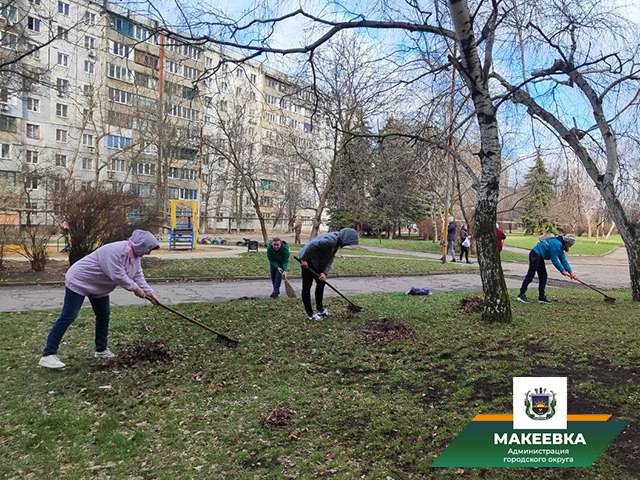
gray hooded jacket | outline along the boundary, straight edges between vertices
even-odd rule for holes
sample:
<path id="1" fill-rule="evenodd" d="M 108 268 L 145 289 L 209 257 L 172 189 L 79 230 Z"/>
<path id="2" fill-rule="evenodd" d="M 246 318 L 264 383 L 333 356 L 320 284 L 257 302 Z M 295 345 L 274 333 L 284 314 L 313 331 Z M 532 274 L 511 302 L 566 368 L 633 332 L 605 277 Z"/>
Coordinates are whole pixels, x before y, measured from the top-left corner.
<path id="1" fill-rule="evenodd" d="M 318 236 L 306 244 L 300 251 L 300 259 L 307 261 L 312 269 L 319 274 L 322 273 L 328 274 L 338 249 L 348 245 L 357 245 L 359 241 L 358 233 L 353 228 L 344 228 L 337 232 L 332 232 Z"/>

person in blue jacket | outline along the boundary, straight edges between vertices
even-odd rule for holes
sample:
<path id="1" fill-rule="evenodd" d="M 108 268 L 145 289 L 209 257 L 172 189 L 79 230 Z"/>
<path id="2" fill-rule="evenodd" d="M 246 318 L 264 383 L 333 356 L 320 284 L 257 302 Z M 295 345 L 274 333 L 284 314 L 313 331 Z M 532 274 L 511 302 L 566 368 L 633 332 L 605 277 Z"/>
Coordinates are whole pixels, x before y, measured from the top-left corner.
<path id="1" fill-rule="evenodd" d="M 546 304 L 552 303 L 547 298 L 545 294 L 545 289 L 547 281 L 547 273 L 544 260 L 551 260 L 554 265 L 562 275 L 568 276 L 574 280 L 578 278 L 572 269 L 566 258 L 565 253 L 575 244 L 575 238 L 569 234 L 567 235 L 562 235 L 539 241 L 529 254 L 529 267 L 526 275 L 522 283 L 517 300 L 524 303 L 528 303 L 526 296 L 526 291 L 528 286 L 532 281 L 537 272 L 539 280 L 539 293 L 538 302 Z"/>
<path id="2" fill-rule="evenodd" d="M 300 251 L 300 258 L 302 269 L 302 298 L 306 313 L 311 321 L 320 321 L 330 313 L 323 306 L 323 295 L 326 279 L 338 249 L 350 245 L 357 245 L 359 241 L 358 233 L 353 228 L 344 228 L 337 232 L 333 232 L 321 235 L 308 242 Z M 313 312 L 311 301 L 311 289 L 314 278 L 316 282 L 315 296 L 317 312 Z M 310 269 L 318 274 L 317 279 Z"/>

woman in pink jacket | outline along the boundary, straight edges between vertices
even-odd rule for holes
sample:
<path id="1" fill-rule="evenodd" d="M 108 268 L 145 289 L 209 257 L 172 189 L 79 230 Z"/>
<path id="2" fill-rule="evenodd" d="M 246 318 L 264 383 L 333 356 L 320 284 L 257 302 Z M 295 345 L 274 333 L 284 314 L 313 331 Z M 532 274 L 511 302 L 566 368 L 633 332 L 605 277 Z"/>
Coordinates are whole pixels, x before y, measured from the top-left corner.
<path id="1" fill-rule="evenodd" d="M 153 304 L 157 304 L 157 298 L 145 280 L 141 266 L 141 257 L 160 247 L 157 239 L 149 231 L 135 230 L 129 240 L 110 243 L 105 245 L 73 264 L 66 273 L 64 304 L 60 315 L 50 331 L 39 365 L 48 368 L 62 368 L 66 365 L 58 358 L 57 353 L 61 341 L 67 329 L 77 317 L 85 298 L 88 297 L 96 317 L 95 334 L 95 358 L 111 358 L 116 356 L 107 348 L 110 311 L 110 303 L 109 294 L 118 286 L 134 293 L 137 297 L 150 299 Z"/>

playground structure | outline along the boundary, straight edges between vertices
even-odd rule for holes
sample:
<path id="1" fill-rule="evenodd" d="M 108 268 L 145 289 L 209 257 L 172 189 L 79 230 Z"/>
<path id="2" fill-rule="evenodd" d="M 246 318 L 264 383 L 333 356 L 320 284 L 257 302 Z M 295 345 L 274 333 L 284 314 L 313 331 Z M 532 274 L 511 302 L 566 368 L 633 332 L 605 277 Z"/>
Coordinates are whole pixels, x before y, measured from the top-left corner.
<path id="1" fill-rule="evenodd" d="M 197 244 L 198 212 L 198 200 L 181 200 L 173 199 L 170 201 L 171 217 L 171 227 L 169 239 L 169 250 L 195 250 Z"/>

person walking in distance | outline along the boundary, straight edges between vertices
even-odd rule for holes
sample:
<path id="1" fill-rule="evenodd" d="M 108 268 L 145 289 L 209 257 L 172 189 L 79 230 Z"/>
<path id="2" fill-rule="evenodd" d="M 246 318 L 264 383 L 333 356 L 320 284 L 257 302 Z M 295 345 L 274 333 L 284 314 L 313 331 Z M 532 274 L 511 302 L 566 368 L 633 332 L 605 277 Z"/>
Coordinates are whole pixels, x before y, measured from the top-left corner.
<path id="1" fill-rule="evenodd" d="M 283 277 L 286 278 L 290 254 L 287 242 L 282 240 L 278 237 L 274 237 L 271 242 L 267 244 L 267 255 L 270 265 L 270 272 L 272 284 L 272 292 L 270 297 L 276 300 L 279 296 L 281 282 Z"/>
<path id="2" fill-rule="evenodd" d="M 462 262 L 463 254 L 466 259 L 466 263 L 471 263 L 469 260 L 470 238 L 467 229 L 466 225 L 462 225 L 460 232 L 460 242 L 461 248 L 459 261 Z"/>
<path id="3" fill-rule="evenodd" d="M 552 303 L 546 298 L 545 291 L 547 280 L 547 273 L 545 264 L 545 260 L 551 260 L 553 264 L 562 275 L 567 276 L 575 280 L 577 276 L 573 271 L 567 260 L 565 255 L 575 243 L 575 239 L 573 235 L 567 235 L 553 236 L 551 233 L 550 236 L 541 236 L 535 247 L 530 251 L 529 258 L 529 267 L 526 275 L 523 280 L 517 300 L 524 303 L 528 303 L 526 296 L 526 292 L 529 285 L 537 272 L 539 283 L 539 291 L 538 302 L 545 304 Z"/>
<path id="4" fill-rule="evenodd" d="M 158 299 L 144 277 L 141 265 L 141 258 L 159 247 L 159 243 L 152 233 L 142 230 L 135 230 L 129 239 L 106 244 L 72 265 L 66 274 L 64 303 L 60 315 L 50 330 L 39 365 L 43 367 L 55 369 L 66 367 L 58 357 L 57 352 L 65 332 L 77 317 L 85 298 L 88 296 L 95 315 L 95 350 L 94 357 L 103 359 L 116 357 L 108 348 L 108 332 L 110 316 L 110 301 L 109 294 L 118 286 L 134 293 L 137 297 L 149 299 L 153 304 L 158 304 Z"/>
<path id="5" fill-rule="evenodd" d="M 294 228 L 295 238 L 294 243 L 296 244 L 300 244 L 301 242 L 300 235 L 301 237 L 302 225 L 302 221 L 300 217 L 297 217 L 294 224 Z"/>
<path id="6" fill-rule="evenodd" d="M 358 233 L 353 228 L 344 228 L 337 232 L 332 232 L 317 237 L 306 244 L 300 251 L 300 261 L 302 269 L 302 298 L 307 316 L 311 321 L 320 321 L 330 313 L 323 305 L 323 295 L 326 279 L 338 249 L 350 245 L 357 245 L 359 241 Z M 311 301 L 311 289 L 314 279 L 316 283 L 315 297 L 317 312 L 313 312 Z M 317 278 L 313 272 L 318 273 Z"/>
<path id="7" fill-rule="evenodd" d="M 447 232 L 447 253 L 450 253 L 452 258 L 450 262 L 456 262 L 455 247 L 456 233 L 457 229 L 457 225 L 454 217 L 450 217 Z"/>
<path id="8" fill-rule="evenodd" d="M 506 235 L 503 230 L 501 230 L 499 225 L 500 224 L 496 223 L 496 235 L 498 243 L 498 248 L 500 253 L 503 249 L 504 245 L 504 240 L 506 240 Z"/>

